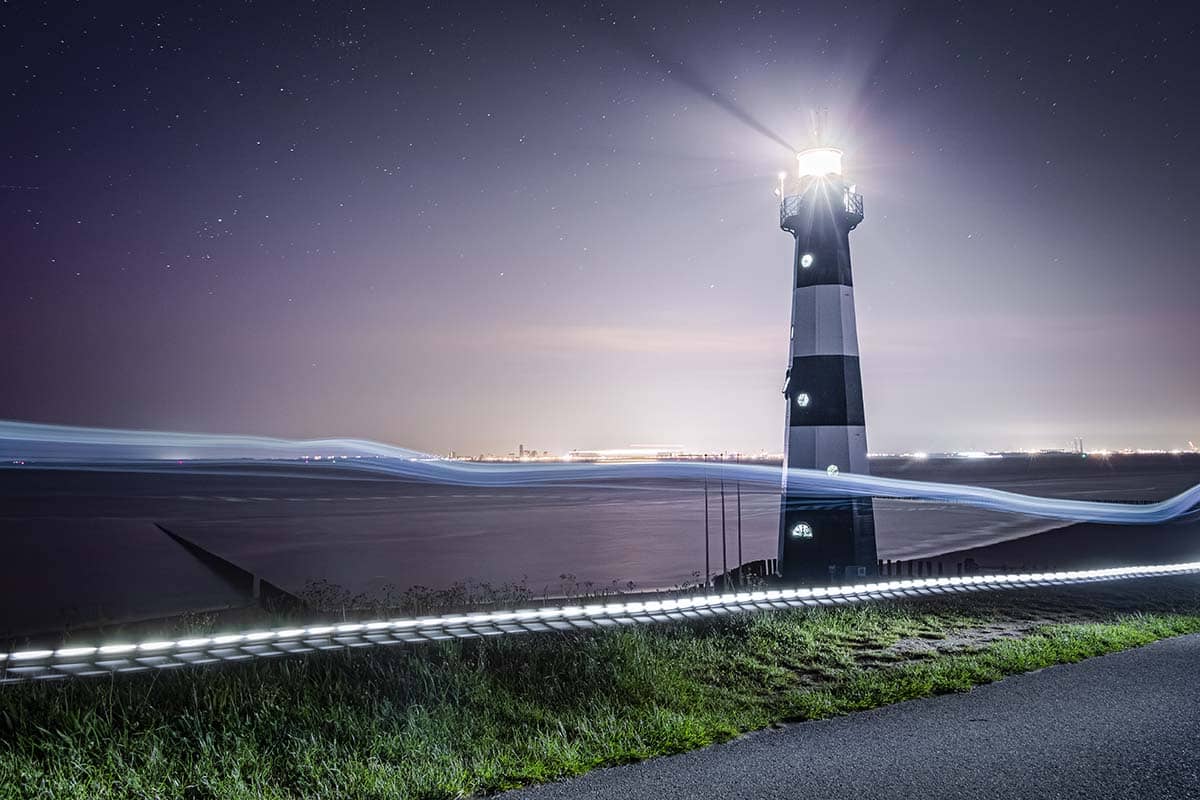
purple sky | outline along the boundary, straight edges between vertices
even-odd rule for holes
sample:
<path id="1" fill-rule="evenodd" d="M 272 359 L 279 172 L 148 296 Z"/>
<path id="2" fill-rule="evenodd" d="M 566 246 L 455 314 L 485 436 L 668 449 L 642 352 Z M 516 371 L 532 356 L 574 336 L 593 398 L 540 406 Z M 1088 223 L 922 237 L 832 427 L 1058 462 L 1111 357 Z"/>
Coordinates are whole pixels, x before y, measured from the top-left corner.
<path id="1" fill-rule="evenodd" d="M 82 9 L 53 5 L 0 11 L 5 113 L 0 162 L 0 418 L 72 424 L 311 437 L 357 435 L 439 453 L 613 447 L 642 442 L 749 451 L 782 449 L 792 240 L 777 228 L 773 175 L 794 163 L 777 138 L 804 145 L 809 108 L 827 107 L 831 132 L 866 200 L 866 222 L 851 236 L 869 437 L 872 451 L 1064 446 L 1077 435 L 1090 447 L 1179 446 L 1200 438 L 1200 42 L 1197 11 L 1095 9 L 1089 4 L 993 11 L 955 4 L 859 3 L 811 11 L 792 4 L 442 3 L 432 11 L 398 3 L 156 6 Z"/>

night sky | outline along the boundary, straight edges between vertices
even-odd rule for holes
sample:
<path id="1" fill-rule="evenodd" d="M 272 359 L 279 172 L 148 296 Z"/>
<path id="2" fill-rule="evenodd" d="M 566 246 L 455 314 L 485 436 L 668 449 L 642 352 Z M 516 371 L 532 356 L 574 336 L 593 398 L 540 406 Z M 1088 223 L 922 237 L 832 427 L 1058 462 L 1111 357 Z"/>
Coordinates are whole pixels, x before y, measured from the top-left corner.
<path id="1" fill-rule="evenodd" d="M 0 12 L 4 120 L 0 142 L 0 418 L 84 425 L 311 437 L 359 436 L 441 453 L 612 447 L 648 443 L 743 451 L 782 450 L 792 239 L 778 229 L 774 177 L 808 141 L 808 110 L 827 108 L 829 141 L 846 149 L 846 170 L 866 197 L 866 220 L 851 237 L 870 449 L 881 451 L 1065 446 L 1078 435 L 1091 447 L 1183 447 L 1200 436 L 1200 11 L 1143 3 L 1058 5 L 845 3 L 325 3 L 6 4 Z"/>

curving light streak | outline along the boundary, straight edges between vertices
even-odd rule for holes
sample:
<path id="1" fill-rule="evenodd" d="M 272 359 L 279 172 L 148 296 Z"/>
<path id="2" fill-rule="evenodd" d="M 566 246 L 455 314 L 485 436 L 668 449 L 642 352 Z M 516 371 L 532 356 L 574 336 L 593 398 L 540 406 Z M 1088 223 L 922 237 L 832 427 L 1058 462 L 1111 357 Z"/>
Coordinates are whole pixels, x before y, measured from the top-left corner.
<path id="1" fill-rule="evenodd" d="M 788 470 L 788 496 L 814 499 L 876 497 L 933 501 L 1069 521 L 1120 524 L 1153 524 L 1171 521 L 1195 512 L 1200 504 L 1200 484 L 1162 502 L 1141 505 L 1038 497 L 983 487 L 908 480 L 803 469 Z M 718 475 L 726 480 L 778 488 L 781 475 L 781 467 L 754 464 L 654 461 L 650 462 L 531 465 L 521 464 L 482 464 L 437 460 L 378 460 L 345 462 L 346 469 L 385 474 L 406 479 L 461 486 L 486 488 L 555 485 L 577 482 L 605 482 L 686 479 L 698 480 Z"/>
<path id="2" fill-rule="evenodd" d="M 149 431 L 53 425 L 0 420 L 0 459 L 48 458 L 61 460 L 90 459 L 112 462 L 152 459 L 170 459 L 301 458 L 313 456 L 345 455 L 429 459 L 437 456 L 367 440 L 338 438 L 310 440 L 292 440 L 260 436 Z"/>
<path id="3" fill-rule="evenodd" d="M 483 613 L 473 613 L 248 631 L 170 641 L 156 641 L 20 651 L 0 655 L 0 683 L 106 675 L 306 653 L 323 650 L 541 632 L 589 630 L 620 625 L 685 620 L 730 613 L 831 605 L 990 590 L 1064 585 L 1159 576 L 1176 576 L 1200 572 L 1200 561 L 1167 565 L 1128 566 L 1093 570 L 884 581 L 846 586 L 784 589 L 588 605 L 558 606 Z"/>
<path id="4" fill-rule="evenodd" d="M 259 475 L 264 471 L 237 459 L 301 458 L 322 456 L 320 463 L 354 477 L 374 475 L 447 485 L 488 488 L 544 486 L 581 482 L 595 483 L 704 478 L 719 475 L 726 480 L 775 488 L 780 486 L 781 467 L 755 464 L 656 461 L 621 463 L 484 464 L 446 460 L 430 454 L 360 439 L 287 440 L 267 437 L 136 431 L 44 425 L 0 421 L 0 460 L 42 459 L 24 467 L 108 470 L 208 472 L 215 468 Z M 799 469 L 791 469 L 787 481 L 789 496 L 817 499 L 871 497 L 934 501 L 1063 521 L 1139 525 L 1165 523 L 1200 511 L 1200 484 L 1160 502 L 1139 505 L 1038 497 L 981 487 Z M 290 472 L 287 477 L 305 477 L 304 471 Z M 329 477 L 331 473 L 325 470 L 312 477 Z M 183 460 L 205 459 L 205 463 L 189 463 Z"/>

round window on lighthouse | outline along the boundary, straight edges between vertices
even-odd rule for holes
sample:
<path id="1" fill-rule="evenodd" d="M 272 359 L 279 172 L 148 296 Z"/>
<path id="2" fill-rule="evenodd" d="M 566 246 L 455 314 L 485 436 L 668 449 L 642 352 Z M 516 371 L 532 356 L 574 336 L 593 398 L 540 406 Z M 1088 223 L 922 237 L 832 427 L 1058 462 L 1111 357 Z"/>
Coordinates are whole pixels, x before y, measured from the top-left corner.
<path id="1" fill-rule="evenodd" d="M 791 529 L 790 534 L 793 539 L 812 539 L 814 534 L 813 529 L 809 523 L 805 522 L 797 522 Z"/>
<path id="2" fill-rule="evenodd" d="M 814 256 L 810 253 L 806 253 L 801 256 L 800 262 L 801 268 L 807 268 L 811 267 L 814 262 Z"/>
<path id="3" fill-rule="evenodd" d="M 796 395 L 796 403 L 800 408 L 804 408 L 808 407 L 811 401 L 810 396 L 806 393 L 801 392 Z"/>

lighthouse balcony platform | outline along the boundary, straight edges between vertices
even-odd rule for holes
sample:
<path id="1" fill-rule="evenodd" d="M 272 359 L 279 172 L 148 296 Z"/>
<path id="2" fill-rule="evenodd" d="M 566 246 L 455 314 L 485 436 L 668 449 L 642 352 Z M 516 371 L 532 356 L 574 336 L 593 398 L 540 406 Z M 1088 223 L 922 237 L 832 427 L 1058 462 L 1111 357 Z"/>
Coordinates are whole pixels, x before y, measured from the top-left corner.
<path id="1" fill-rule="evenodd" d="M 817 195 L 813 192 L 806 192 L 802 194 L 787 195 L 782 198 L 780 205 L 780 228 L 794 234 L 800 229 L 801 221 L 814 212 L 807 207 L 815 202 Z M 864 218 L 864 203 L 862 194 L 847 189 L 842 192 L 840 205 L 830 197 L 831 210 L 841 215 L 849 230 L 853 230 Z"/>

